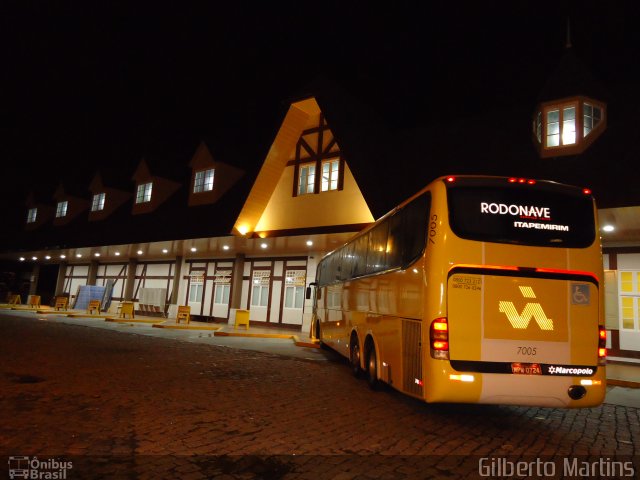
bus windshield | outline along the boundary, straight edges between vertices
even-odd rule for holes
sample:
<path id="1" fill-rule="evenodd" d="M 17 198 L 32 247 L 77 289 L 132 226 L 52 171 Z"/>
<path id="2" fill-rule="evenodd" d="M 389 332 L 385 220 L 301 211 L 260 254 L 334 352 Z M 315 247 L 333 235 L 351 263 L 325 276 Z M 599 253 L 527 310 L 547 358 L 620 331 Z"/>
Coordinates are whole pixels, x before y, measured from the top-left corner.
<path id="1" fill-rule="evenodd" d="M 533 246 L 543 246 L 565 248 L 584 248 L 589 246 L 595 241 L 595 223 L 592 197 L 582 193 L 580 189 L 562 189 L 553 184 L 539 182 L 533 185 L 510 184 L 494 185 L 478 185 L 464 181 L 448 186 L 449 222 L 454 233 L 459 237 L 472 240 Z"/>

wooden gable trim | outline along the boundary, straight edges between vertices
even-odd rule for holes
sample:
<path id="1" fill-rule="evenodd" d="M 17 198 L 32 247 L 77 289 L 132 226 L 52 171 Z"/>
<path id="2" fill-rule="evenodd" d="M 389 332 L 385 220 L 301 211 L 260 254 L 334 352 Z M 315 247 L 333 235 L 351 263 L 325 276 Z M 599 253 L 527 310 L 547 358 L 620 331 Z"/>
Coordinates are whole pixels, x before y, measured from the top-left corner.
<path id="1" fill-rule="evenodd" d="M 319 113 L 319 107 L 315 99 L 311 97 L 291 105 L 274 140 L 248 196 L 235 222 L 232 233 L 243 235 L 253 232 L 275 190 L 289 159 L 290 152 L 295 149 L 298 141 L 308 123 L 309 118 Z"/>

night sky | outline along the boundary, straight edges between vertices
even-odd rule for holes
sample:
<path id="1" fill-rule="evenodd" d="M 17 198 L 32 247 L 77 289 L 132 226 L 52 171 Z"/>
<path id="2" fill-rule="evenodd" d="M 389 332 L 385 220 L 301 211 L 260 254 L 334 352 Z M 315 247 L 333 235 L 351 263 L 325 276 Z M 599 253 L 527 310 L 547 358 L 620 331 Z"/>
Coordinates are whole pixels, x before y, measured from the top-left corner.
<path id="1" fill-rule="evenodd" d="M 6 3 L 1 9 L 3 60 L 0 152 L 3 170 L 2 217 L 24 223 L 26 193 L 33 188 L 49 199 L 60 182 L 85 188 L 97 170 L 121 169 L 130 173 L 144 155 L 165 141 L 191 146 L 222 128 L 247 125 L 270 132 L 288 98 L 319 75 L 330 78 L 371 105 L 393 126 L 402 127 L 480 115 L 486 111 L 520 103 L 533 111 L 537 96 L 562 54 L 570 17 L 572 47 L 597 78 L 607 85 L 637 83 L 640 28 L 633 2 L 418 2 L 395 4 L 364 2 L 228 2 L 232 7 L 223 2 L 179 3 L 164 8 L 162 2 L 106 2 L 101 8 L 90 2 L 41 2 Z"/>

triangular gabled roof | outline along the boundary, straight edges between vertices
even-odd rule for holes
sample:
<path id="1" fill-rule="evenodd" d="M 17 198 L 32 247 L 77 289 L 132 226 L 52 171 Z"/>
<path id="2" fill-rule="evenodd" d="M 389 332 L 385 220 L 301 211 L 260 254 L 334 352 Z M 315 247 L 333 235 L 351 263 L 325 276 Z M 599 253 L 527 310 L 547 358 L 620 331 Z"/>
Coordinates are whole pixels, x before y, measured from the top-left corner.
<path id="1" fill-rule="evenodd" d="M 295 183 L 296 166 L 292 159 L 297 151 L 296 147 L 305 133 L 324 130 L 322 110 L 313 96 L 291 103 L 234 225 L 233 233 L 244 235 L 260 231 L 261 235 L 278 231 L 289 233 L 297 231 L 308 231 L 318 228 L 342 228 L 346 231 L 357 230 L 363 225 L 373 221 L 372 215 L 353 176 L 346 160 L 343 170 L 344 184 L 341 190 L 322 195 L 313 194 L 298 196 L 291 193 Z M 318 146 L 321 150 L 327 148 L 327 155 L 339 158 L 341 155 L 334 143 L 325 140 L 324 144 Z M 349 202 L 351 209 L 339 209 L 339 201 Z M 317 126 L 314 122 L 318 119 L 321 125 Z M 327 126 L 327 134 L 332 133 Z"/>

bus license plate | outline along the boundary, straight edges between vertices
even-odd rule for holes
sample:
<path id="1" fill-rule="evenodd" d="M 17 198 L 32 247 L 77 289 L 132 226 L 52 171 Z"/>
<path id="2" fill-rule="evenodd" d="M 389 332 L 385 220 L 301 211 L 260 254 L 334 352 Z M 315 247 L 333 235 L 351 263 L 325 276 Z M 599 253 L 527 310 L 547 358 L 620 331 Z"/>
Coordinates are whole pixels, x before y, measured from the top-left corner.
<path id="1" fill-rule="evenodd" d="M 534 364 L 526 363 L 511 363 L 512 374 L 535 375 L 542 375 L 542 370 L 540 364 L 532 363 Z"/>

